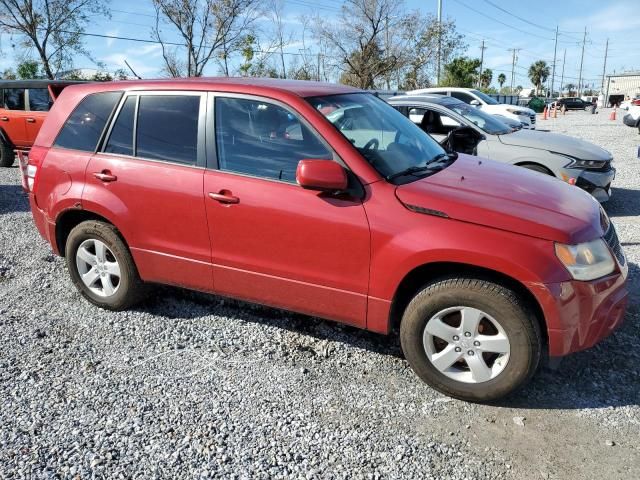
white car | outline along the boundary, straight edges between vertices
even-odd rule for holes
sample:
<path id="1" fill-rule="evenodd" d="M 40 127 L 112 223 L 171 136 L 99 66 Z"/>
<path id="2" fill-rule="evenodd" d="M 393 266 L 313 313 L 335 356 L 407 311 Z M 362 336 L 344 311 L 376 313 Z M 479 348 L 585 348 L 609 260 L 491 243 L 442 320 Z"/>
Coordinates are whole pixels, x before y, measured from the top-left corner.
<path id="1" fill-rule="evenodd" d="M 517 120 L 523 124 L 525 129 L 535 129 L 536 121 L 536 113 L 530 108 L 516 105 L 506 104 L 501 104 L 491 97 L 475 89 L 447 87 L 436 87 L 415 90 L 407 93 L 409 95 L 431 95 L 435 94 L 451 96 L 473 106 L 480 108 L 486 112 L 493 115 L 497 114 L 502 115 L 513 120 Z"/>
<path id="2" fill-rule="evenodd" d="M 640 134 L 640 105 L 632 105 L 628 108 L 628 112 L 623 118 L 623 123 L 628 126 L 638 128 Z"/>

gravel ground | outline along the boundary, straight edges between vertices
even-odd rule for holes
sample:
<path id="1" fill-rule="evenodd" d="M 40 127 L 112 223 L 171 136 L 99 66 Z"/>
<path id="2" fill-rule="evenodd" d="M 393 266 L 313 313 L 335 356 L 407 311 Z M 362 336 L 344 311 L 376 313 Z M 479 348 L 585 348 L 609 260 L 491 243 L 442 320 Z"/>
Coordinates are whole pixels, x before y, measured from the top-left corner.
<path id="1" fill-rule="evenodd" d="M 640 478 L 640 177 L 636 155 L 640 139 L 636 130 L 608 120 L 608 110 L 594 116 L 580 112 L 538 123 L 540 127 L 585 138 L 613 151 L 618 171 L 612 200 L 606 207 L 616 225 L 630 262 L 632 302 L 623 328 L 595 348 L 566 358 L 556 371 L 542 370 L 525 390 L 496 406 L 474 405 L 446 398 L 419 382 L 403 359 L 396 340 L 303 316 L 170 288 L 158 289 L 154 298 L 136 310 L 123 313 L 104 312 L 83 301 L 73 288 L 61 259 L 53 256 L 33 225 L 25 197 L 21 194 L 18 168 L 0 169 L 0 371 L 0 478 L 332 478 L 563 479 Z"/>

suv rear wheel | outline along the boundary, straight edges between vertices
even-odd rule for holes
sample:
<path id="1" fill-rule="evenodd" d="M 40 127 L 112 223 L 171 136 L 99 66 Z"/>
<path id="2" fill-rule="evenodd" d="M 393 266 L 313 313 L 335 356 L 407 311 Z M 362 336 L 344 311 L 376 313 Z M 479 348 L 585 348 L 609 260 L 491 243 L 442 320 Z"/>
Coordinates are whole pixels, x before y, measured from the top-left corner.
<path id="1" fill-rule="evenodd" d="M 542 344 L 539 326 L 533 314 L 514 292 L 498 284 L 485 280 L 469 278 L 446 278 L 430 283 L 411 300 L 403 315 L 400 331 L 402 349 L 409 363 L 417 375 L 435 389 L 450 396 L 464 400 L 478 402 L 495 400 L 512 392 L 529 380 L 536 370 L 540 359 Z"/>
<path id="2" fill-rule="evenodd" d="M 83 296 L 94 304 L 102 308 L 113 310 L 123 310 L 144 299 L 145 287 L 139 276 L 132 257 L 128 249 L 112 225 L 98 221 L 85 221 L 73 228 L 68 237 L 65 252 L 67 266 L 73 282 Z"/>
<path id="3" fill-rule="evenodd" d="M 7 144 L 1 137 L 0 140 L 0 167 L 11 167 L 15 160 L 15 154 L 13 150 L 11 145 Z"/>

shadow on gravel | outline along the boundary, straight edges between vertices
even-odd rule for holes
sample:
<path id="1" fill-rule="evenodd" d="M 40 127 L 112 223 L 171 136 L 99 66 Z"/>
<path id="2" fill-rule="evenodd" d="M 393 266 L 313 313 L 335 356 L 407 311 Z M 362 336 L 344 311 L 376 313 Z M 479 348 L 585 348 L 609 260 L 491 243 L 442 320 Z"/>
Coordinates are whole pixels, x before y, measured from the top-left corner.
<path id="1" fill-rule="evenodd" d="M 403 358 L 397 335 L 382 335 L 347 325 L 306 315 L 219 296 L 167 286 L 155 286 L 157 294 L 137 309 L 150 314 L 172 318 L 196 318 L 207 315 L 231 316 L 236 320 L 274 327 L 310 336 L 318 340 L 327 340 L 365 349 L 379 354 Z M 191 304 L 185 308 L 185 303 Z"/>
<path id="2" fill-rule="evenodd" d="M 612 199 L 603 205 L 605 209 L 610 217 L 625 216 L 631 216 L 640 215 L 640 190 L 612 187 Z"/>
<path id="3" fill-rule="evenodd" d="M 3 214 L 17 212 L 26 212 L 30 210 L 29 203 L 26 195 L 20 185 L 0 185 L 0 214 Z"/>
<path id="4" fill-rule="evenodd" d="M 508 408 L 537 409 L 587 409 L 632 406 L 640 405 L 640 326 L 640 307 L 633 302 L 623 324 L 613 335 L 591 349 L 565 357 L 556 369 L 541 368 L 530 383 L 516 394 L 493 405 Z M 355 328 L 303 315 L 229 299 L 170 287 L 159 287 L 156 299 L 146 303 L 141 309 L 148 313 L 171 318 L 184 318 L 186 311 L 191 319 L 206 315 L 232 316 L 236 320 L 261 324 L 311 336 L 316 339 L 337 342 L 390 357 L 403 358 L 397 335 L 384 336 Z M 630 291 L 640 277 L 640 266 L 630 263 Z"/>

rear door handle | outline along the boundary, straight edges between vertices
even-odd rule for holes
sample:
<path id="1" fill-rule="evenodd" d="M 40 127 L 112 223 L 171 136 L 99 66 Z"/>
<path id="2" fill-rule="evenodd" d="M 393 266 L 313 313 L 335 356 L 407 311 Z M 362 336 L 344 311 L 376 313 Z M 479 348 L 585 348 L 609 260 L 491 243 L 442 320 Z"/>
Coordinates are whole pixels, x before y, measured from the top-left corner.
<path id="1" fill-rule="evenodd" d="M 222 190 L 217 193 L 211 192 L 208 194 L 210 198 L 224 204 L 238 204 L 240 200 L 238 197 L 232 195 L 232 192 L 228 190 Z"/>
<path id="2" fill-rule="evenodd" d="M 0 120 L 5 122 L 9 121 L 9 118 L 6 116 L 2 116 L 1 118 L 0 116 Z"/>
<path id="3" fill-rule="evenodd" d="M 35 123 L 36 120 L 33 118 L 28 118 L 27 117 L 26 122 L 31 123 Z"/>
<path id="4" fill-rule="evenodd" d="M 99 180 L 103 182 L 112 182 L 117 180 L 117 176 L 113 175 L 109 170 L 102 170 L 104 171 L 92 173 L 94 174 L 92 175 Z"/>

